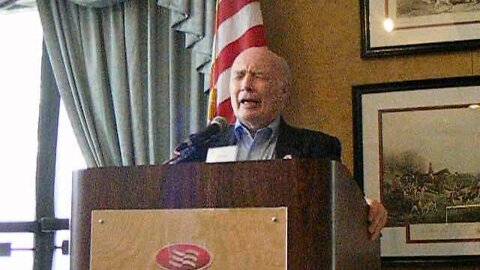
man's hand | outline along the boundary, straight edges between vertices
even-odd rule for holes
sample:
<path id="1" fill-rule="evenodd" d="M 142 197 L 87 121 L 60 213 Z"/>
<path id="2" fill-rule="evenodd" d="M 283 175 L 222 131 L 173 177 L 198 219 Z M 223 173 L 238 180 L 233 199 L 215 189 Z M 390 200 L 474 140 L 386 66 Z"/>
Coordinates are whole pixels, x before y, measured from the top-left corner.
<path id="1" fill-rule="evenodd" d="M 383 227 L 386 225 L 388 214 L 387 210 L 385 208 L 379 201 L 365 197 L 365 199 L 369 207 L 368 219 L 370 223 L 368 230 L 369 230 L 371 237 L 372 241 L 373 240 L 378 238 Z"/>

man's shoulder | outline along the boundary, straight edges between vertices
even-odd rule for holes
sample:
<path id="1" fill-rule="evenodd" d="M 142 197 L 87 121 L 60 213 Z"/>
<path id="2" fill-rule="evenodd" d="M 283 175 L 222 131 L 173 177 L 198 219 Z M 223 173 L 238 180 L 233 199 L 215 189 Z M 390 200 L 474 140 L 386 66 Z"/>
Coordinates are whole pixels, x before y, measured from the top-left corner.
<path id="1" fill-rule="evenodd" d="M 339 141 L 337 137 L 331 135 L 324 132 L 300 127 L 293 126 L 285 122 L 281 130 L 287 134 L 289 134 L 309 138 L 320 138 L 328 140 L 332 140 Z"/>
<path id="2" fill-rule="evenodd" d="M 281 125 L 278 144 L 280 143 L 281 155 L 285 152 L 297 151 L 300 156 L 312 158 L 328 158 L 334 160 L 341 160 L 341 145 L 340 140 L 336 137 L 320 131 L 316 131 L 311 129 L 292 126 L 283 121 Z"/>

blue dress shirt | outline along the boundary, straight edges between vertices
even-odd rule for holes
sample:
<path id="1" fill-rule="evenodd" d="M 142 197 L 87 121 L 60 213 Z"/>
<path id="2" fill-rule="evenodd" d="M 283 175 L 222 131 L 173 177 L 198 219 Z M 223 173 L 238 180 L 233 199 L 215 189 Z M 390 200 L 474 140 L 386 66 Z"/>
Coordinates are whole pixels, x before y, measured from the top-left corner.
<path id="1" fill-rule="evenodd" d="M 267 160 L 275 158 L 275 147 L 278 139 L 280 118 L 278 117 L 266 127 L 258 130 L 253 136 L 244 125 L 237 120 L 234 127 L 236 139 L 237 153 L 236 161 L 253 160 Z"/>

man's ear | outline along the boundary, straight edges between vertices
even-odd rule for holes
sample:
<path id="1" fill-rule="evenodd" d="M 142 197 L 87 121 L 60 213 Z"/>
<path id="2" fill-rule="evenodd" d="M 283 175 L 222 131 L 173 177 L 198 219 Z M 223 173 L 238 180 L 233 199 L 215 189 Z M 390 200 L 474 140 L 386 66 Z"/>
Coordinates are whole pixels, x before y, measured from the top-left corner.
<path id="1" fill-rule="evenodd" d="M 289 95 L 289 88 L 287 84 L 284 84 L 282 88 L 282 93 L 286 99 Z"/>
<path id="2" fill-rule="evenodd" d="M 289 93 L 290 83 L 288 80 L 285 80 L 281 83 L 282 87 L 281 85 L 282 89 L 282 94 L 287 95 L 287 97 Z"/>

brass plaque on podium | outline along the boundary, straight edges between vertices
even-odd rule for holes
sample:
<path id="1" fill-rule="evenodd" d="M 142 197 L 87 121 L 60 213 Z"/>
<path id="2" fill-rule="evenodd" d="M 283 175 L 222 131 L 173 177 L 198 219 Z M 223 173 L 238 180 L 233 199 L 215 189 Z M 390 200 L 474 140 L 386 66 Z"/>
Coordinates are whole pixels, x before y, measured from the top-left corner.
<path id="1" fill-rule="evenodd" d="M 287 269 L 287 208 L 276 208 L 198 209 L 164 210 L 96 210 L 92 212 L 91 251 L 91 270 L 132 269 L 164 269 L 168 270 L 201 269 L 245 269 L 282 270 Z"/>

